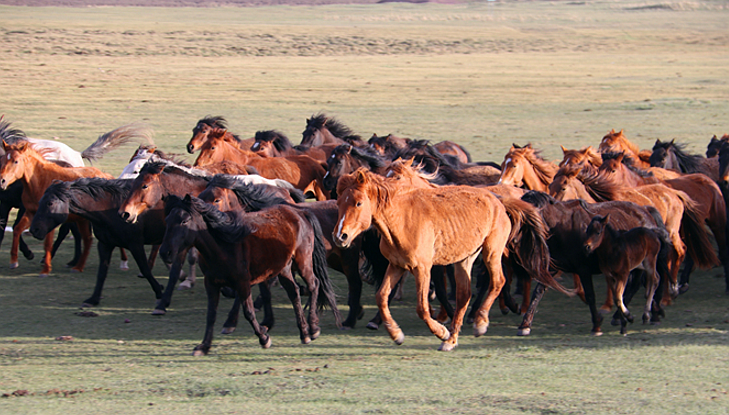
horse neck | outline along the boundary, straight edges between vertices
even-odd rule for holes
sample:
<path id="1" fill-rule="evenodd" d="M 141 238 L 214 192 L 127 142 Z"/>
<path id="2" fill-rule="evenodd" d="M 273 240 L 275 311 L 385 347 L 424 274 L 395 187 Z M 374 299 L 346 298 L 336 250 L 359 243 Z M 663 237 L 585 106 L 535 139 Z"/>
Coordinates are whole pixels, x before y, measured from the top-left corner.
<path id="1" fill-rule="evenodd" d="M 584 200 L 589 203 L 595 203 L 595 199 L 591 196 L 583 182 L 576 178 L 573 178 L 569 180 L 567 188 L 571 190 L 575 197 L 566 197 L 561 200 L 567 200 L 580 199 Z"/>
<path id="2" fill-rule="evenodd" d="M 199 195 L 208 185 L 209 181 L 205 178 L 186 173 L 178 174 L 168 174 L 162 173 L 160 176 L 160 184 L 161 184 L 165 194 L 173 194 L 181 197 L 187 194 L 194 196 Z"/>
<path id="3" fill-rule="evenodd" d="M 70 176 L 68 170 L 44 159 L 40 157 L 28 156 L 25 162 L 29 164 L 25 169 L 21 178 L 23 185 L 23 202 L 26 208 L 36 207 L 45 190 L 55 179 L 62 180 L 69 180 L 75 178 Z"/>
<path id="4" fill-rule="evenodd" d="M 226 259 L 231 257 L 230 251 L 233 245 L 220 242 L 212 235 L 207 225 L 202 229 L 197 231 L 193 245 L 199 252 L 204 263 L 210 264 L 207 266 L 215 266 L 212 264 L 220 264 L 227 263 Z M 201 222 L 204 219 L 200 218 Z"/>
<path id="5" fill-rule="evenodd" d="M 530 161 L 531 168 L 524 169 L 522 181 L 527 188 L 531 190 L 536 190 L 545 192 L 548 191 L 548 186 L 551 182 L 556 172 L 557 168 L 552 169 L 551 166 L 543 165 L 538 165 L 534 162 Z"/>

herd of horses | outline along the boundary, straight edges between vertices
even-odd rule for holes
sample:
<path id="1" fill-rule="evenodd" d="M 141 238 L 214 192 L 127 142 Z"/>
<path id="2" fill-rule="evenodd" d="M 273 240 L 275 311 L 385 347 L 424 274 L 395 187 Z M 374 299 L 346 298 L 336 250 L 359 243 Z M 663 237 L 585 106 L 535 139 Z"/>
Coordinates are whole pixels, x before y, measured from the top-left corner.
<path id="1" fill-rule="evenodd" d="M 196 262 L 202 271 L 208 302 L 205 335 L 193 354 L 206 355 L 211 347 L 220 295 L 236 298 L 224 324 L 223 333 L 235 331 L 241 308 L 263 348 L 270 348 L 274 319 L 271 298 L 272 283 L 278 280 L 292 303 L 302 343 L 306 344 L 320 336 L 319 314 L 328 307 L 340 328 L 353 328 L 365 313 L 361 300 L 364 281 L 376 284 L 377 314 L 366 326 L 375 329 L 383 325 L 395 343 L 402 344 L 405 336 L 388 308 L 408 272 L 415 280 L 418 315 L 442 342 L 438 350 L 454 350 L 463 324 L 472 322 L 476 337 L 487 333 L 490 309 L 496 301 L 502 311 L 525 315 L 517 335 L 530 335 L 535 311 L 547 288 L 580 298 L 590 307 L 593 335 L 601 335 L 602 314 L 616 308 L 612 321 L 624 335 L 634 318 L 626 305 L 645 286 L 643 322 L 659 322 L 666 306 L 688 289 L 691 270 L 722 265 L 729 295 L 729 251 L 727 225 L 727 189 L 729 177 L 729 135 L 711 138 L 705 156 L 688 154 L 681 143 L 657 141 L 652 150 L 641 150 L 620 132 L 610 131 L 595 148 L 563 149 L 564 158 L 558 164 L 545 160 L 531 144 L 509 147 L 502 163 L 473 161 L 467 149 L 450 141 L 439 142 L 373 135 L 368 141 L 334 118 L 318 113 L 308 120 L 299 145 L 294 145 L 281 131 L 260 131 L 246 140 L 229 131 L 225 118 L 208 116 L 198 121 L 186 146 L 187 153 L 199 152 L 193 165 L 154 147 L 147 127 L 132 123 L 105 134 L 82 153 L 28 137 L 0 117 L 0 221 L 5 225 L 10 209 L 19 208 L 10 251 L 10 268 L 17 268 L 19 248 L 28 260 L 34 257 L 21 237 L 24 230 L 45 241 L 41 275 L 49 275 L 54 251 L 68 231 L 77 235 L 72 270 L 83 271 L 95 235 L 99 259 L 95 289 L 82 306 L 98 306 L 114 248 L 119 248 L 125 268 L 127 250 L 156 295 L 154 314 L 165 314 L 186 261 L 192 264 L 185 284 L 194 284 Z M 82 163 L 135 140 L 140 143 L 119 178 Z M 339 270 L 346 276 L 348 314 L 341 317 L 327 269 Z M 167 287 L 163 287 L 150 271 L 158 255 L 170 269 Z M 608 286 L 605 303 L 598 308 L 592 277 L 603 274 Z M 573 274 L 572 288 L 563 287 L 559 274 Z M 517 305 L 509 287 L 515 283 L 523 302 Z M 430 304 L 433 292 L 441 306 L 438 314 Z M 263 321 L 256 320 L 257 307 L 263 308 Z M 256 299 L 251 290 L 255 284 L 260 288 Z M 54 229 L 59 227 L 59 237 L 54 243 Z"/>

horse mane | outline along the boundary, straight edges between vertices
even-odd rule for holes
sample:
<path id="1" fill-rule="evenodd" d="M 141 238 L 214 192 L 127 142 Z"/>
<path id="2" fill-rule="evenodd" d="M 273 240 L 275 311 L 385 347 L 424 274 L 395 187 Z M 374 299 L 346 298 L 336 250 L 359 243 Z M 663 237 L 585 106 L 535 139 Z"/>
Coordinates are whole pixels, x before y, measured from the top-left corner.
<path id="1" fill-rule="evenodd" d="M 337 183 L 337 194 L 342 195 L 344 191 L 350 188 L 365 192 L 365 186 L 370 185 L 368 195 L 378 205 L 386 205 L 391 199 L 392 195 L 396 194 L 398 189 L 394 187 L 383 177 L 371 172 L 362 166 L 354 172 L 340 177 Z"/>
<path id="2" fill-rule="evenodd" d="M 644 170 L 640 168 L 635 165 L 635 159 L 631 156 L 622 152 L 608 152 L 604 153 L 601 153 L 602 157 L 603 163 L 610 160 L 619 158 L 622 154 L 622 164 L 631 171 L 638 175 L 642 177 L 654 177 L 653 173 L 649 171 Z"/>
<path id="3" fill-rule="evenodd" d="M 27 136 L 22 130 L 11 127 L 11 122 L 4 120 L 4 116 L 0 116 L 0 138 L 8 144 L 13 144 L 20 140 L 27 140 Z"/>
<path id="4" fill-rule="evenodd" d="M 445 155 L 436 150 L 428 139 L 421 139 L 419 140 L 411 140 L 406 147 L 399 150 L 393 155 L 393 159 L 401 158 L 405 159 L 414 158 L 417 162 L 422 164 L 427 171 L 434 172 L 444 165 L 456 169 L 460 169 L 464 166 L 456 157 Z"/>
<path id="5" fill-rule="evenodd" d="M 384 167 L 388 164 L 382 157 L 373 150 L 367 147 L 360 148 L 349 144 L 346 144 L 335 147 L 333 154 L 339 155 L 348 153 L 352 156 L 368 165 L 371 170 L 378 169 Z"/>
<path id="6" fill-rule="evenodd" d="M 553 179 L 555 170 L 553 165 L 541 156 L 541 151 L 533 148 L 530 143 L 525 146 L 508 151 L 507 157 L 511 154 L 518 154 L 527 159 L 534 168 L 536 174 L 540 181 L 544 183 L 550 183 Z"/>
<path id="7" fill-rule="evenodd" d="M 26 140 L 22 139 L 18 139 L 13 143 L 6 143 L 7 145 L 4 152 L 13 151 L 26 152 L 33 156 L 37 157 L 40 160 L 45 163 L 51 163 L 59 165 L 63 167 L 71 167 L 66 163 L 62 164 L 51 161 L 46 159 L 45 155 L 54 151 L 50 148 L 44 148 L 38 149 L 32 146 L 30 142 Z M 2 151 L 1 147 L 0 151 Z"/>
<path id="8" fill-rule="evenodd" d="M 541 208 L 548 205 L 553 205 L 557 203 L 556 199 L 547 193 L 535 190 L 528 190 L 520 199 L 529 203 L 538 208 Z"/>
<path id="9" fill-rule="evenodd" d="M 325 127 L 335 136 L 344 139 L 347 137 L 353 137 L 355 136 L 361 139 L 361 137 L 355 135 L 351 129 L 334 118 L 330 118 L 322 113 L 313 115 L 310 119 L 307 120 L 307 129 L 319 130 Z"/>
<path id="10" fill-rule="evenodd" d="M 608 139 L 620 141 L 623 146 L 629 149 L 632 153 L 636 154 L 636 155 L 640 153 L 640 149 L 637 144 L 633 143 L 626 138 L 622 130 L 616 133 L 613 129 L 605 135 L 601 141 L 601 143 Z"/>
<path id="11" fill-rule="evenodd" d="M 152 153 L 152 154 L 160 159 L 167 160 L 175 164 L 186 167 L 190 168 L 193 166 L 187 162 L 186 159 L 183 159 L 184 155 L 173 153 L 166 153 L 158 148 L 154 145 L 141 144 L 135 153 L 130 160 L 130 164 L 135 159 L 138 154 L 140 150 L 145 150 Z"/>
<path id="12" fill-rule="evenodd" d="M 680 169 L 682 173 L 693 173 L 700 172 L 702 156 L 689 154 L 684 151 L 686 144 L 682 143 L 675 143 L 673 140 L 669 142 L 662 142 L 658 139 L 653 147 L 653 151 L 660 149 L 662 149 L 668 153 L 672 154 L 676 157 Z"/>
<path id="13" fill-rule="evenodd" d="M 581 170 L 577 175 L 577 179 L 583 183 L 588 193 L 595 201 L 599 202 L 616 200 L 618 191 L 620 190 L 621 185 L 602 174 L 590 174 Z"/>
<path id="14" fill-rule="evenodd" d="M 165 206 L 165 214 L 168 215 L 174 209 L 180 209 L 192 215 L 198 214 L 202 217 L 211 232 L 218 238 L 227 243 L 236 243 L 241 241 L 245 237 L 255 232 L 255 228 L 244 221 L 242 217 L 233 212 L 221 212 L 213 205 L 204 202 L 199 198 L 188 195 L 184 198 L 180 198 L 175 195 L 170 195 L 166 197 Z"/>
<path id="15" fill-rule="evenodd" d="M 176 164 L 169 160 L 149 160 L 140 170 L 140 175 L 145 174 L 161 174 L 163 171 L 168 174 L 186 176 L 192 176 L 210 180 L 210 174 L 206 171 L 202 169 L 180 165 Z"/>
<path id="16" fill-rule="evenodd" d="M 283 152 L 289 150 L 295 147 L 293 145 L 286 135 L 276 130 L 268 130 L 264 131 L 260 131 L 256 132 L 255 137 L 255 141 L 260 141 L 271 142 L 278 152 Z"/>
<path id="17" fill-rule="evenodd" d="M 197 125 L 204 124 L 210 127 L 215 128 L 219 128 L 227 130 L 228 128 L 228 123 L 226 119 L 222 116 L 216 116 L 208 115 L 198 121 Z M 233 138 L 238 141 L 242 141 L 240 137 L 236 134 L 230 133 Z"/>
<path id="18" fill-rule="evenodd" d="M 591 146 L 587 146 L 577 150 L 569 150 L 562 147 L 564 156 L 562 162 L 560 162 L 560 167 L 562 167 L 566 159 L 570 157 L 570 155 L 578 154 L 583 155 L 587 160 L 587 164 L 599 167 L 602 163 L 602 159 L 601 154 L 597 151 Z"/>
<path id="19" fill-rule="evenodd" d="M 268 207 L 280 204 L 288 204 L 288 201 L 282 198 L 272 190 L 271 186 L 264 186 L 241 182 L 231 175 L 220 174 L 213 176 L 207 187 L 211 187 L 228 189 L 234 192 L 245 211 L 258 211 Z"/>
<path id="20" fill-rule="evenodd" d="M 389 165 L 390 172 L 400 174 L 404 176 L 411 175 L 417 176 L 426 181 L 434 185 L 445 185 L 451 182 L 440 174 L 440 169 L 432 173 L 426 171 L 422 164 L 410 164 L 415 160 L 404 160 L 398 158 Z M 391 177 L 390 173 L 385 177 Z"/>
<path id="21" fill-rule="evenodd" d="M 54 181 L 46 190 L 43 197 L 51 197 L 62 201 L 69 204 L 69 212 L 75 213 L 73 208 L 79 200 L 79 196 L 83 194 L 91 197 L 96 200 L 100 199 L 111 200 L 112 203 L 121 205 L 128 195 L 133 179 L 108 179 L 93 177 L 82 178 L 72 181 Z"/>

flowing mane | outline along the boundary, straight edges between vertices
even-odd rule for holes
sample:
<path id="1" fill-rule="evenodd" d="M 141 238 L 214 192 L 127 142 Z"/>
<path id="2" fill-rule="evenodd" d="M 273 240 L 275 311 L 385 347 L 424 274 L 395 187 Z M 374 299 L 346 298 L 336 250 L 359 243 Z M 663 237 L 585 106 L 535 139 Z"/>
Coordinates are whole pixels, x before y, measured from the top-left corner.
<path id="1" fill-rule="evenodd" d="M 342 139 L 349 136 L 355 136 L 354 132 L 349 128 L 336 119 L 327 117 L 325 114 L 321 113 L 311 116 L 313 117 L 307 120 L 307 130 L 319 130 L 326 127 L 333 135 Z"/>
<path id="2" fill-rule="evenodd" d="M 20 140 L 27 140 L 27 136 L 22 130 L 11 127 L 11 122 L 4 120 L 4 115 L 0 117 L 0 139 L 4 141 L 8 144 L 13 144 Z"/>
<path id="3" fill-rule="evenodd" d="M 167 174 L 187 176 L 192 176 L 202 178 L 209 180 L 211 175 L 208 171 L 201 169 L 192 167 L 188 167 L 176 164 L 168 160 L 150 160 L 144 165 L 140 171 L 140 175 L 145 174 L 159 174 L 163 172 Z"/>
<path id="4" fill-rule="evenodd" d="M 638 175 L 642 177 L 650 178 L 655 177 L 652 172 L 644 170 L 636 166 L 635 159 L 631 156 L 622 152 L 607 152 L 602 154 L 603 165 L 601 168 L 606 165 L 609 161 L 613 160 L 617 160 L 627 168 L 631 171 Z"/>
<path id="5" fill-rule="evenodd" d="M 679 168 L 682 173 L 702 173 L 702 163 L 703 157 L 699 155 L 695 155 L 689 154 L 684 151 L 686 144 L 682 143 L 675 143 L 673 140 L 669 142 L 662 142 L 658 139 L 653 148 L 653 153 L 660 152 L 664 152 L 670 155 L 671 153 L 675 158 Z M 653 161 L 653 157 L 651 157 L 651 161 Z"/>
<path id="6" fill-rule="evenodd" d="M 254 227 L 242 220 L 242 217 L 234 212 L 221 212 L 214 206 L 204 202 L 198 198 L 189 196 L 189 195 L 182 199 L 175 195 L 169 195 L 166 200 L 165 205 L 165 214 L 168 215 L 174 209 L 180 209 L 192 215 L 200 215 L 215 236 L 228 243 L 234 243 L 238 242 L 255 231 Z"/>
<path id="7" fill-rule="evenodd" d="M 345 144 L 336 147 L 333 151 L 333 153 L 338 155 L 347 154 L 351 155 L 370 167 L 370 170 L 376 170 L 385 167 L 388 163 L 373 150 L 367 147 L 361 148 L 356 147 L 349 144 Z"/>
<path id="8" fill-rule="evenodd" d="M 369 183 L 373 182 L 375 186 L 369 186 L 371 190 L 369 196 L 375 201 L 377 205 L 387 205 L 390 201 L 392 197 L 397 191 L 385 178 L 373 174 L 367 175 L 368 170 L 363 167 L 350 174 L 340 177 L 337 184 L 337 194 L 341 195 L 346 190 L 351 188 L 361 191 L 366 188 Z"/>
<path id="9" fill-rule="evenodd" d="M 201 128 L 201 124 L 207 125 L 212 128 L 218 128 L 228 130 L 228 123 L 226 119 L 222 116 L 217 116 L 207 115 L 207 116 L 199 120 L 195 128 L 197 129 Z M 230 133 L 231 136 L 239 142 L 243 140 L 236 134 Z"/>
<path id="10" fill-rule="evenodd" d="M 622 130 L 616 133 L 614 129 L 613 129 L 604 136 L 601 141 L 599 147 L 600 152 L 615 152 L 619 148 L 628 150 L 637 156 L 640 152 L 640 148 L 626 138 Z"/>
<path id="11" fill-rule="evenodd" d="M 282 198 L 272 190 L 270 186 L 245 183 L 239 180 L 234 176 L 222 174 L 218 174 L 213 177 L 208 185 L 210 187 L 229 189 L 235 193 L 239 201 L 246 211 L 257 211 L 275 205 L 288 203 L 288 201 Z"/>
<path id="12" fill-rule="evenodd" d="M 69 203 L 70 212 L 75 213 L 73 207 L 79 200 L 79 195 L 84 194 L 96 199 L 110 200 L 114 204 L 121 204 L 128 194 L 132 181 L 131 179 L 114 179 L 92 178 L 81 178 L 74 181 L 57 181 L 50 185 L 45 191 L 44 196 L 51 197 Z"/>
<path id="13" fill-rule="evenodd" d="M 275 130 L 267 130 L 265 131 L 260 131 L 256 132 L 255 137 L 255 141 L 260 141 L 271 142 L 278 152 L 285 152 L 295 148 L 287 136 L 280 132 Z"/>

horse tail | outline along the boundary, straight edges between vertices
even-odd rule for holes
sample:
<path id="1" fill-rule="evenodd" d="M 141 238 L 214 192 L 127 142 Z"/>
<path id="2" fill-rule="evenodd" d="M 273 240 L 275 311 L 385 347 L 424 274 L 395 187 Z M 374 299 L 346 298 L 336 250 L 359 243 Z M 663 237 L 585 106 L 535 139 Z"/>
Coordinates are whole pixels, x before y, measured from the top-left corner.
<path id="1" fill-rule="evenodd" d="M 312 256 L 313 267 L 313 271 L 319 283 L 318 301 L 317 307 L 320 311 L 327 305 L 331 308 L 335 318 L 335 322 L 338 328 L 342 327 L 341 315 L 336 304 L 336 298 L 332 284 L 328 274 L 327 265 L 327 253 L 323 241 L 323 235 L 319 221 L 313 213 L 306 211 L 301 211 L 314 230 L 314 248 Z"/>
<path id="2" fill-rule="evenodd" d="M 81 154 L 82 158 L 89 160 L 92 163 L 100 158 L 109 151 L 129 142 L 133 140 L 144 141 L 149 144 L 153 144 L 152 135 L 152 129 L 144 124 L 132 123 L 117 128 L 98 137 L 97 140 L 84 150 Z"/>
<path id="3" fill-rule="evenodd" d="M 702 220 L 698 205 L 685 193 L 681 191 L 675 191 L 684 206 L 684 212 L 682 217 L 680 233 L 686 244 L 687 250 L 687 254 L 694 260 L 696 265 L 704 269 L 708 269 L 713 267 L 719 263 L 718 256 Z"/>
<path id="4" fill-rule="evenodd" d="M 517 263 L 523 267 L 531 276 L 544 285 L 555 289 L 569 296 L 574 296 L 576 291 L 567 289 L 556 281 L 550 272 L 551 258 L 547 244 L 548 230 L 537 210 L 530 204 L 519 199 L 503 198 L 501 200 L 512 223 L 512 229 L 507 248 L 511 254 L 515 255 Z"/>
<path id="5" fill-rule="evenodd" d="M 375 286 L 375 289 L 379 289 L 384 278 L 389 262 L 385 256 L 381 252 L 379 247 L 380 239 L 380 235 L 376 229 L 371 228 L 364 232 L 361 241 L 361 250 L 366 260 L 366 264 L 360 271 L 361 274 L 367 274 L 366 281 Z"/>

